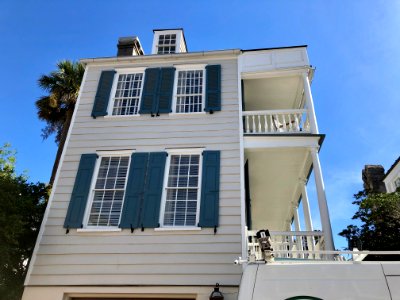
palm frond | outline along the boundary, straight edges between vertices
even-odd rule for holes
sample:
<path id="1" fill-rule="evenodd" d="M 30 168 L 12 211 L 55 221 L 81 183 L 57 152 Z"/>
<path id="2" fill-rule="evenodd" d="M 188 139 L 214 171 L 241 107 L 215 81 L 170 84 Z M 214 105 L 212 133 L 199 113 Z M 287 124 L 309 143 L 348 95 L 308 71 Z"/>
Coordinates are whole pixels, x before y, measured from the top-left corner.
<path id="1" fill-rule="evenodd" d="M 66 120 L 66 112 L 70 110 L 74 110 L 84 72 L 84 67 L 80 63 L 67 60 L 62 60 L 57 63 L 57 69 L 51 72 L 47 75 L 42 75 L 38 80 L 38 86 L 49 94 L 39 98 L 36 102 L 37 113 L 40 120 L 46 121 L 46 126 L 42 132 L 42 137 L 47 138 L 52 134 L 56 133 L 56 141 L 59 142 L 64 124 Z"/>

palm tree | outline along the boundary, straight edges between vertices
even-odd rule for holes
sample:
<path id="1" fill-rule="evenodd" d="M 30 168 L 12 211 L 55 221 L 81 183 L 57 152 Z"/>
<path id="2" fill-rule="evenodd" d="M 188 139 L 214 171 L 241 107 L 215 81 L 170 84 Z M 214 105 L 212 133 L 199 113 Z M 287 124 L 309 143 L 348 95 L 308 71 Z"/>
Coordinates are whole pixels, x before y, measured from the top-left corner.
<path id="1" fill-rule="evenodd" d="M 39 119 L 47 122 L 46 127 L 42 129 L 42 137 L 45 139 L 51 135 L 56 133 L 55 140 L 58 145 L 58 149 L 52 171 L 49 184 L 53 184 L 56 172 L 65 142 L 73 114 L 84 72 L 84 68 L 81 63 L 65 60 L 57 63 L 57 70 L 53 71 L 48 75 L 42 75 L 38 81 L 39 86 L 49 94 L 41 97 L 36 101 L 37 112 Z"/>

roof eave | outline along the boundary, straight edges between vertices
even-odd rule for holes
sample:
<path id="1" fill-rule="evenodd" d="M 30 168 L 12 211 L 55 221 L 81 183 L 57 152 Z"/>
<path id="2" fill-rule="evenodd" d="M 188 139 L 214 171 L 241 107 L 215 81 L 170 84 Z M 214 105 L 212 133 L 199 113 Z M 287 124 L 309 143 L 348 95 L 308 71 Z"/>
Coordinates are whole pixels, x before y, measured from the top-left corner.
<path id="1" fill-rule="evenodd" d="M 117 56 L 110 57 L 88 58 L 84 58 L 79 61 L 86 66 L 88 63 L 101 62 L 119 62 L 138 61 L 151 59 L 158 60 L 167 60 L 181 58 L 203 57 L 214 56 L 237 56 L 241 53 L 241 49 L 230 49 L 228 50 L 215 50 L 211 51 L 191 52 L 182 53 L 164 54 L 155 54 L 135 56 L 115 57 Z"/>
<path id="2" fill-rule="evenodd" d="M 286 49 L 299 48 L 306 48 L 309 46 L 307 45 L 298 45 L 296 46 L 291 46 L 277 47 L 263 48 L 247 49 L 243 49 L 240 51 L 245 52 L 259 51 L 272 50 Z"/>

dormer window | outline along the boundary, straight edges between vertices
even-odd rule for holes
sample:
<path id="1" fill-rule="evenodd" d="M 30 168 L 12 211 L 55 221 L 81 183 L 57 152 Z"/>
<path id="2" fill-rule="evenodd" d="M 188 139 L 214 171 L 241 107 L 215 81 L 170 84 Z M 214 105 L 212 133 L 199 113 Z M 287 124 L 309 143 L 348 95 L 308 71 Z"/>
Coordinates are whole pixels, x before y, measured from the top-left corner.
<path id="1" fill-rule="evenodd" d="M 175 53 L 176 51 L 176 34 L 167 34 L 165 35 L 161 35 L 159 36 L 158 49 L 157 54 L 164 54 Z"/>
<path id="2" fill-rule="evenodd" d="M 187 48 L 185 39 L 183 29 L 153 29 L 154 34 L 152 52 L 152 54 L 166 54 L 183 53 L 187 52 Z"/>

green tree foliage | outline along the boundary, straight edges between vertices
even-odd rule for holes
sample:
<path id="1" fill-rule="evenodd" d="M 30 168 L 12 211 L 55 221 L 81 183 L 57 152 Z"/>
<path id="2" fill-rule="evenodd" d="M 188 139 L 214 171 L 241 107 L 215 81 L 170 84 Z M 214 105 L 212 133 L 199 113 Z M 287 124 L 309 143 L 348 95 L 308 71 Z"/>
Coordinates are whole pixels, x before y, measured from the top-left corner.
<path id="1" fill-rule="evenodd" d="M 42 134 L 43 138 L 48 138 L 51 134 L 56 134 L 56 141 L 58 145 L 62 138 L 62 133 L 64 125 L 70 115 L 71 117 L 75 106 L 84 72 L 84 67 L 79 63 L 66 60 L 57 63 L 57 70 L 53 71 L 48 75 L 43 75 L 39 78 L 38 83 L 41 88 L 49 94 L 39 98 L 36 102 L 38 117 L 47 123 L 46 127 L 43 129 Z"/>
<path id="2" fill-rule="evenodd" d="M 354 196 L 356 200 L 352 203 L 359 206 L 358 211 L 354 214 L 353 219 L 357 219 L 361 221 L 361 226 L 351 225 L 338 234 L 348 239 L 350 247 L 355 247 L 366 250 L 386 251 L 393 250 L 400 250 L 400 192 L 388 193 L 368 193 L 362 191 Z"/>
<path id="3" fill-rule="evenodd" d="M 16 158 L 16 151 L 12 149 L 11 150 L 11 145 L 7 143 L 5 143 L 3 147 L 0 147 L 0 172 L 1 170 L 0 176 L 2 176 L 6 174 L 12 174 L 14 173 L 14 169 Z"/>
<path id="4" fill-rule="evenodd" d="M 43 96 L 36 101 L 38 118 L 46 122 L 46 126 L 42 131 L 42 137 L 46 139 L 51 135 L 55 133 L 55 138 L 58 148 L 49 184 L 53 183 L 68 131 L 71 121 L 84 73 L 84 68 L 82 64 L 66 60 L 60 61 L 57 65 L 57 70 L 53 71 L 48 75 L 43 75 L 39 78 L 38 83 L 41 88 L 49 94 Z"/>
<path id="5" fill-rule="evenodd" d="M 15 151 L 10 148 L 10 145 L 6 144 L 0 148 L 0 254 L 0 299 L 12 300 L 21 298 L 24 280 L 40 226 L 48 198 L 49 188 L 43 183 L 35 183 L 28 182 L 27 176 L 15 174 Z"/>

